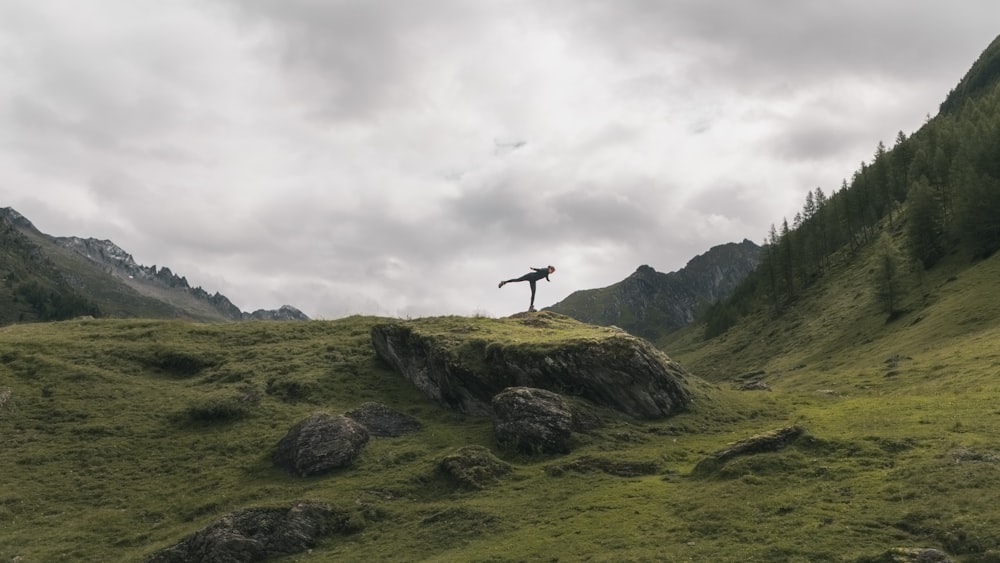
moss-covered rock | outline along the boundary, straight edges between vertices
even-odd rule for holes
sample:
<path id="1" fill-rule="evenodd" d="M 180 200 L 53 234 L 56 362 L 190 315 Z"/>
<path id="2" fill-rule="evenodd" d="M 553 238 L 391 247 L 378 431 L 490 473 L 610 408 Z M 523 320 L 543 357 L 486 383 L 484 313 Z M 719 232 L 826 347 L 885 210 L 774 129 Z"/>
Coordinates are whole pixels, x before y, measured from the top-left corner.
<path id="1" fill-rule="evenodd" d="M 773 452 L 784 448 L 800 438 L 805 431 L 799 426 L 789 426 L 762 433 L 730 444 L 697 463 L 694 469 L 695 474 L 704 475 L 714 473 L 724 466 L 728 461 L 737 457 L 767 452 Z"/>
<path id="2" fill-rule="evenodd" d="M 463 413 L 484 416 L 491 415 L 491 399 L 505 388 L 519 386 L 534 387 L 569 396 L 578 396 L 636 418 L 657 418 L 671 415 L 684 408 L 691 398 L 686 370 L 646 341 L 615 328 L 587 325 L 555 313 L 544 312 L 501 319 L 442 317 L 375 325 L 370 332 L 376 353 L 439 404 Z"/>
<path id="3" fill-rule="evenodd" d="M 314 547 L 319 538 L 333 533 L 350 531 L 350 520 L 347 513 L 334 509 L 323 503 L 312 501 L 301 501 L 288 508 L 250 508 L 236 511 L 225 516 L 173 545 L 155 553 L 147 559 L 147 563 L 230 563 L 260 561 L 278 556 L 300 553 Z"/>
<path id="4" fill-rule="evenodd" d="M 573 415 L 569 404 L 559 395 L 550 391 L 527 387 L 510 387 L 494 397 L 492 403 L 494 413 L 493 418 L 494 437 L 498 444 L 502 447 L 530 454 L 549 453 L 567 453 L 570 449 L 569 445 L 573 424 Z"/>
<path id="5" fill-rule="evenodd" d="M 438 469 L 443 475 L 461 488 L 476 490 L 482 489 L 496 482 L 501 477 L 512 472 L 512 467 L 495 456 L 486 447 L 471 445 L 462 448 L 442 458 L 438 464 Z"/>
<path id="6" fill-rule="evenodd" d="M 301 476 L 309 476 L 348 466 L 355 460 L 369 440 L 369 433 L 361 424 L 345 416 L 319 412 L 309 416 L 291 428 L 278 444 L 272 456 L 272 461 L 276 466 Z"/>

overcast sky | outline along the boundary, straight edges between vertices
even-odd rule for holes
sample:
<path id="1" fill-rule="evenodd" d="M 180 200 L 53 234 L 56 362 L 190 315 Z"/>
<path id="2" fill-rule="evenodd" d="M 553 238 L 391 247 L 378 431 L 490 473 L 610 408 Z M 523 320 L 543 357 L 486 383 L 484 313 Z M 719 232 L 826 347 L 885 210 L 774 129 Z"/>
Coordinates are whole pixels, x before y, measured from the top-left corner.
<path id="1" fill-rule="evenodd" d="M 669 273 L 719 243 L 763 240 L 769 227 L 801 210 L 806 192 L 818 186 L 830 193 L 872 155 L 879 140 L 891 147 L 897 133 L 918 130 L 998 32 L 1000 7 L 995 0 L 688 1 L 648 0 L 0 0 L 0 207 L 12 206 L 47 234 L 111 239 L 144 265 L 164 265 L 211 293 L 222 292 L 244 311 L 293 304 L 315 319 L 361 313 L 411 317 L 446 314 L 505 316 L 528 308 L 527 283 L 497 289 L 497 282 L 552 263 L 558 271 L 538 288 L 537 307 L 551 305 L 576 290 L 603 287 L 628 277 L 641 263 Z"/>

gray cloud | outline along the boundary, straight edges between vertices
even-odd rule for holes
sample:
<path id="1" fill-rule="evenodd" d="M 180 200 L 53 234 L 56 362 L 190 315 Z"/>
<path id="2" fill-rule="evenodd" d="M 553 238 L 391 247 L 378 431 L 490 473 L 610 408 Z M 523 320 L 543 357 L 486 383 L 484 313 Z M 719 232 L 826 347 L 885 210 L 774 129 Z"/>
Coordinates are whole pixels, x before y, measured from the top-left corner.
<path id="1" fill-rule="evenodd" d="M 821 186 L 830 192 L 883 142 L 918 128 L 994 36 L 992 3 L 980 0 L 948 5 L 927 1 L 811 3 L 765 0 L 740 3 L 564 0 L 545 2 L 236 0 L 157 2 L 150 0 L 82 0 L 70 4 L 0 3 L 0 188 L 5 200 L 47 232 L 111 238 L 145 264 L 168 265 L 197 285 L 226 294 L 245 310 L 291 303 L 320 318 L 356 313 L 417 315 L 478 312 L 506 314 L 523 308 L 523 294 L 496 289 L 496 281 L 551 262 L 559 271 L 540 291 L 539 304 L 553 303 L 574 290 L 613 284 L 644 263 L 669 272 L 717 243 L 763 238 L 768 225 L 796 212 L 806 190 Z"/>

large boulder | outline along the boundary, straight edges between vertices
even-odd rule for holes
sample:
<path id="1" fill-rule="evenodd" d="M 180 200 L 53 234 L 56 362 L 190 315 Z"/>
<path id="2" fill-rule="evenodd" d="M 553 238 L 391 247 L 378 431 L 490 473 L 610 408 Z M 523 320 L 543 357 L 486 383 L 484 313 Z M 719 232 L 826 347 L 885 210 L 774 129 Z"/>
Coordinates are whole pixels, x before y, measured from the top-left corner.
<path id="1" fill-rule="evenodd" d="M 155 553 L 147 559 L 147 563 L 241 563 L 261 561 L 274 557 L 299 553 L 314 547 L 318 538 L 332 533 L 346 531 L 349 527 L 349 518 L 347 513 L 333 509 L 325 504 L 313 501 L 301 501 L 289 508 L 250 508 L 233 512 L 212 523 L 205 528 L 185 538 L 176 544 Z"/>
<path id="2" fill-rule="evenodd" d="M 354 409 L 346 412 L 345 416 L 363 425 L 371 435 L 381 437 L 396 437 L 419 430 L 420 422 L 408 415 L 398 412 L 383 404 L 375 402 L 367 402 Z"/>
<path id="3" fill-rule="evenodd" d="M 687 371 L 648 342 L 613 327 L 594 327 L 553 313 L 543 312 L 504 319 L 435 318 L 376 325 L 371 328 L 372 342 L 378 356 L 392 366 L 431 398 L 446 407 L 471 415 L 490 416 L 492 398 L 507 387 L 523 386 L 539 388 L 570 396 L 578 396 L 636 418 L 659 418 L 679 412 L 691 399 Z"/>
<path id="4" fill-rule="evenodd" d="M 272 459 L 275 465 L 290 472 L 303 476 L 313 475 L 348 466 L 355 460 L 369 440 L 369 434 L 365 427 L 353 420 L 344 416 L 319 412 L 309 416 L 291 428 L 279 442 L 273 454 Z"/>
<path id="5" fill-rule="evenodd" d="M 530 454 L 547 453 L 568 453 L 570 449 L 569 444 L 573 422 L 573 418 L 569 404 L 559 395 L 550 391 L 526 387 L 511 387 L 494 396 L 492 401 L 494 438 L 501 447 L 507 448 Z"/>

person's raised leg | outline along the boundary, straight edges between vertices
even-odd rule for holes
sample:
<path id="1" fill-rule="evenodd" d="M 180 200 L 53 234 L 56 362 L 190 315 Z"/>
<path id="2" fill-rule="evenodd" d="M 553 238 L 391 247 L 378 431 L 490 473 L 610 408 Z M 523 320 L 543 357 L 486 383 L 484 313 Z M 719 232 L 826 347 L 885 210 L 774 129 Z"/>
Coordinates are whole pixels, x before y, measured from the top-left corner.
<path id="1" fill-rule="evenodd" d="M 498 288 L 502 288 L 505 284 L 518 282 L 525 281 L 529 279 L 531 274 L 530 273 L 515 279 L 504 280 L 499 283 Z"/>

